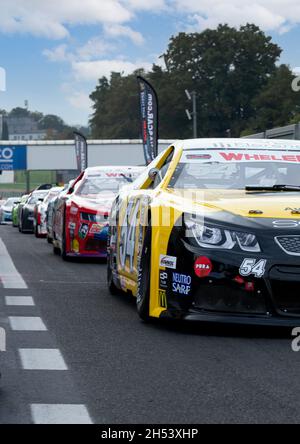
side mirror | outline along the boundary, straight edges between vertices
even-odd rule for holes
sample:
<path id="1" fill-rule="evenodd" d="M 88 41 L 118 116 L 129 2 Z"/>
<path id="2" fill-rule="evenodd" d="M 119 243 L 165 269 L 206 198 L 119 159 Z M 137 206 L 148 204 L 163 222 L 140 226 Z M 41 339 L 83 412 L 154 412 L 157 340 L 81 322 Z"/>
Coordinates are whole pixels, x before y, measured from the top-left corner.
<path id="1" fill-rule="evenodd" d="M 151 168 L 148 173 L 149 178 L 150 178 L 153 182 L 158 175 L 161 181 L 161 179 L 162 179 L 160 171 L 158 168 Z"/>

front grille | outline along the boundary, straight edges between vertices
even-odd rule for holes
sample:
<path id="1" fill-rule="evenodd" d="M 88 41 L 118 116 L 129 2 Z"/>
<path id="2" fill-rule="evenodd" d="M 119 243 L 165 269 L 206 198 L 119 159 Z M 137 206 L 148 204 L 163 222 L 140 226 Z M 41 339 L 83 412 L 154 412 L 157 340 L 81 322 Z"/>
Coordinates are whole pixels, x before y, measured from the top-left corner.
<path id="1" fill-rule="evenodd" d="M 95 239 L 88 239 L 86 242 L 85 246 L 85 250 L 88 251 L 93 251 L 102 252 L 107 249 L 107 244 L 106 240 L 104 241 L 99 240 Z"/>
<path id="2" fill-rule="evenodd" d="M 194 295 L 194 308 L 202 310 L 236 314 L 265 314 L 267 310 L 263 292 L 248 292 L 239 288 L 238 284 L 228 283 L 223 281 L 218 284 L 215 281 L 214 285 L 199 285 L 199 286 Z"/>
<path id="3" fill-rule="evenodd" d="M 292 235 L 288 236 L 279 236 L 275 238 L 276 243 L 277 243 L 284 252 L 290 255 L 300 256 L 300 236 L 295 236 Z"/>
<path id="4" fill-rule="evenodd" d="M 274 281 L 271 281 L 273 296 L 274 301 L 277 309 L 286 314 L 295 315 L 300 315 L 300 282 L 279 281 L 278 280 Z"/>

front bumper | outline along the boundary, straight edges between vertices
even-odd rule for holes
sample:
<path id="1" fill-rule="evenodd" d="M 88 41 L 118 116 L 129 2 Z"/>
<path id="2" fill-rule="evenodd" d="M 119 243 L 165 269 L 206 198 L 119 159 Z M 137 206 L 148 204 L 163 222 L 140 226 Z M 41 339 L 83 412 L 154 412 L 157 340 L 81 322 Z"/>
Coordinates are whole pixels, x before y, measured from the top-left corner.
<path id="1" fill-rule="evenodd" d="M 23 231 L 33 232 L 34 230 L 34 219 L 33 215 L 24 214 L 22 221 L 22 227 Z"/>
<path id="2" fill-rule="evenodd" d="M 2 213 L 0 220 L 0 223 L 3 224 L 11 223 L 12 221 L 12 214 L 10 213 Z"/>
<path id="3" fill-rule="evenodd" d="M 107 256 L 107 242 L 108 228 L 106 224 L 102 226 L 97 229 L 92 227 L 99 224 L 97 224 L 82 222 L 76 224 L 71 222 L 68 225 L 69 228 L 67 232 L 67 246 L 66 253 L 68 257 L 104 258 L 108 257 Z M 82 229 L 85 227 L 85 230 Z"/>
<path id="4" fill-rule="evenodd" d="M 211 250 L 193 246 L 181 239 L 173 237 L 169 244 L 168 255 L 177 257 L 177 265 L 176 270 L 164 269 L 167 278 L 159 283 L 159 292 L 165 292 L 166 310 L 161 313 L 162 318 L 182 319 L 192 321 L 196 321 L 251 325 L 288 326 L 300 326 L 300 257 L 288 255 L 275 249 L 271 254 L 263 252 L 254 254 L 246 252 Z M 265 272 L 260 278 L 252 274 L 244 277 L 241 273 L 241 265 L 246 258 L 257 262 L 262 258 L 265 262 Z M 204 256 L 212 262 L 212 271 L 206 277 L 199 277 L 195 274 L 194 267 L 196 259 Z M 190 285 L 177 284 L 178 279 L 190 279 Z"/>

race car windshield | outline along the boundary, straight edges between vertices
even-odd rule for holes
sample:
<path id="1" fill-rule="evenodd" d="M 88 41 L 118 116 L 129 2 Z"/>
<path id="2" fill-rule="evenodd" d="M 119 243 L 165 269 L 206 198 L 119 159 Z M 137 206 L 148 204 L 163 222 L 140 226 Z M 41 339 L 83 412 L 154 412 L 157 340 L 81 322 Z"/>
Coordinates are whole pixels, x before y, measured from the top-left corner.
<path id="1" fill-rule="evenodd" d="M 8 208 L 12 208 L 16 203 L 19 203 L 19 200 L 12 199 L 8 199 L 5 203 L 4 206 Z"/>
<path id="2" fill-rule="evenodd" d="M 39 201 L 39 200 L 44 198 L 44 195 L 34 195 L 33 197 L 32 195 L 28 201 L 28 204 L 33 205 L 37 204 Z"/>
<path id="3" fill-rule="evenodd" d="M 128 184 L 128 180 L 124 176 L 112 177 L 104 177 L 89 177 L 80 184 L 76 192 L 76 194 L 80 196 L 97 195 L 101 193 L 117 193 L 120 188 L 126 184 Z"/>
<path id="4" fill-rule="evenodd" d="M 46 197 L 44 200 L 45 205 L 46 204 L 56 196 L 57 196 L 58 192 L 59 191 L 52 191 L 54 192 L 50 192 Z"/>
<path id="5" fill-rule="evenodd" d="M 196 161 L 191 157 L 188 163 L 188 154 L 184 158 L 184 162 L 179 163 L 169 183 L 169 188 L 180 189 L 244 189 L 247 187 L 256 187 L 262 189 L 266 187 L 269 189 L 277 185 L 284 184 L 295 187 L 300 185 L 300 156 L 285 156 L 291 159 L 292 157 L 299 158 L 299 163 L 295 160 L 279 162 L 280 157 L 277 154 L 276 161 L 260 161 L 259 159 L 254 161 L 235 161 L 225 162 L 218 159 L 205 162 L 205 158 L 214 157 L 209 154 L 201 154 L 201 161 Z M 264 154 L 261 158 L 265 159 L 268 155 Z M 189 156 L 196 156 L 194 154 Z"/>

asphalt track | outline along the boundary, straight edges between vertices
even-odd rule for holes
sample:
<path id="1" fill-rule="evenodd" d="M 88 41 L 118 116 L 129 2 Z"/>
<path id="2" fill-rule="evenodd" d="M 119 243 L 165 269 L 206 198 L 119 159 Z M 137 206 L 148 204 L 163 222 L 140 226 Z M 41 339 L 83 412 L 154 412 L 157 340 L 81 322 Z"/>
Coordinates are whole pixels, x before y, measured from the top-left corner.
<path id="1" fill-rule="evenodd" d="M 88 422 L 103 423 L 262 423 L 276 422 L 300 423 L 300 354 L 292 351 L 290 330 L 191 324 L 142 323 L 136 314 L 134 300 L 126 296 L 111 297 L 106 288 L 106 266 L 105 262 L 78 261 L 64 262 L 52 253 L 52 247 L 30 235 L 21 234 L 10 226 L 0 226 L 0 238 L 20 275 L 14 277 L 5 253 L 0 254 L 0 325 L 7 333 L 7 352 L 0 352 L 0 368 L 2 375 L 0 394 L 0 423 Z M 9 296 L 22 297 L 27 299 L 6 298 Z M 26 283 L 27 288 L 22 288 L 22 281 Z"/>

